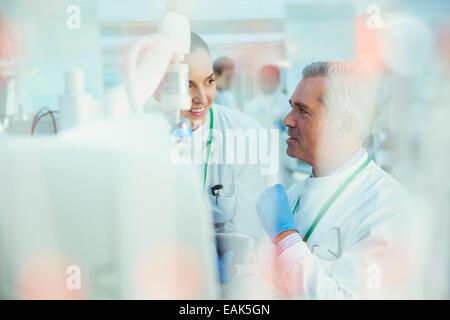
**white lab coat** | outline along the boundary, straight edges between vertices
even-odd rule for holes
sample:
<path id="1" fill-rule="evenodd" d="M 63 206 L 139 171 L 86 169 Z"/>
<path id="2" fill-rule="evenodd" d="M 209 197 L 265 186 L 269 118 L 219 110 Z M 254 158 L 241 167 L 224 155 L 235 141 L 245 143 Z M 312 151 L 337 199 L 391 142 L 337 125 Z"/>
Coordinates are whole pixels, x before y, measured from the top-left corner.
<path id="1" fill-rule="evenodd" d="M 290 110 L 289 97 L 281 92 L 277 91 L 275 93 L 266 95 L 264 94 L 258 96 L 254 99 L 248 102 L 244 106 L 244 112 L 251 114 L 259 114 L 272 115 L 278 118 L 282 118 L 286 116 Z"/>
<path id="2" fill-rule="evenodd" d="M 207 177 L 205 191 L 213 209 L 213 216 L 216 232 L 222 233 L 236 233 L 249 236 L 251 240 L 250 248 L 262 238 L 265 234 L 256 212 L 255 205 L 256 201 L 265 188 L 273 182 L 273 176 L 262 174 L 260 164 L 242 163 L 229 164 L 226 157 L 235 154 L 235 160 L 242 151 L 249 153 L 249 145 L 245 144 L 245 150 L 237 150 L 237 142 L 232 150 L 230 144 L 231 140 L 238 142 L 232 135 L 239 132 L 244 133 L 250 129 L 258 131 L 262 128 L 257 121 L 239 111 L 216 104 L 212 107 L 214 115 L 214 133 L 210 157 L 207 170 Z M 203 146 L 202 153 L 206 155 L 206 145 L 208 140 L 210 119 L 209 113 L 204 124 L 193 132 L 191 143 Z M 212 195 L 211 188 L 220 184 L 224 186 L 219 198 Z M 205 167 L 202 163 L 199 168 L 203 182 Z"/>
<path id="3" fill-rule="evenodd" d="M 303 298 L 312 299 L 371 298 L 394 298 L 406 292 L 399 293 L 399 289 L 405 289 L 405 278 L 409 271 L 408 259 L 410 254 L 404 217 L 404 192 L 397 182 L 372 161 L 348 186 L 338 199 L 334 202 L 318 224 L 306 243 L 301 241 L 288 248 L 278 256 L 271 250 L 275 247 L 271 244 L 261 249 L 259 257 L 248 274 L 245 291 L 240 293 L 252 297 Z M 367 159 L 367 153 L 364 149 L 363 156 L 346 169 L 324 177 L 314 178 L 310 177 L 289 188 L 288 195 L 292 210 L 301 194 L 302 199 L 295 217 L 295 222 L 303 239 L 323 205 L 342 183 L 349 176 Z"/>
<path id="4" fill-rule="evenodd" d="M 236 109 L 238 108 L 236 100 L 233 94 L 228 90 L 217 90 L 214 102 L 217 105 L 225 106 Z"/>

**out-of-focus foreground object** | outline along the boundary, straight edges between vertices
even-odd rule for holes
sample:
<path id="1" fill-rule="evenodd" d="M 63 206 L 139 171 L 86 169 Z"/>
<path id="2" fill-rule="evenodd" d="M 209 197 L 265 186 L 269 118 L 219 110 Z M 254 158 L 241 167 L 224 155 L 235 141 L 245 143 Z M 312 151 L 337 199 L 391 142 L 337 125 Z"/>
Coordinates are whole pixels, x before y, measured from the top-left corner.
<path id="1" fill-rule="evenodd" d="M 20 107 L 18 101 L 18 86 L 17 79 L 18 75 L 15 52 L 15 41 L 11 23 L 7 21 L 0 21 L 0 130 L 3 131 L 3 128 L 8 125 L 9 120 L 20 113 Z"/>
<path id="2" fill-rule="evenodd" d="M 170 146 L 166 123 L 163 117 L 153 115 L 104 121 L 64 132 L 56 137 L 7 137 L 0 140 L 0 253 L 0 298 L 65 299 L 88 298 L 159 298 L 208 299 L 216 297 L 216 269 L 210 248 L 212 238 L 211 221 L 201 197 L 201 186 L 193 168 L 170 164 Z"/>
<path id="3" fill-rule="evenodd" d="M 81 125 L 97 119 L 99 115 L 99 111 L 91 96 L 85 92 L 84 72 L 79 68 L 74 67 L 65 72 L 65 92 L 60 98 L 61 127 L 63 130 L 79 125 Z"/>
<path id="4" fill-rule="evenodd" d="M 13 62 L 13 69 L 9 63 L 9 76 L 1 81 L 0 87 L 8 87 L 8 94 L 4 95 L 0 88 L 0 97 L 8 100 L 7 122 L 4 126 L 4 132 L 25 135 L 30 135 L 34 115 L 43 108 L 47 108 L 57 112 L 59 105 L 58 99 L 65 91 L 64 73 L 75 66 L 85 72 L 85 89 L 97 99 L 103 94 L 103 85 L 101 63 L 100 39 L 97 24 L 97 1 L 81 1 L 75 2 L 68 0 L 43 0 L 38 3 L 24 0 L 0 1 L 0 28 L 7 36 L 1 35 L 2 66 L 6 56 L 3 51 L 7 52 L 8 61 Z M 35 134 L 54 134 L 53 125 L 50 117 L 44 117 L 35 128 Z M 59 120 L 59 115 L 55 117 Z"/>

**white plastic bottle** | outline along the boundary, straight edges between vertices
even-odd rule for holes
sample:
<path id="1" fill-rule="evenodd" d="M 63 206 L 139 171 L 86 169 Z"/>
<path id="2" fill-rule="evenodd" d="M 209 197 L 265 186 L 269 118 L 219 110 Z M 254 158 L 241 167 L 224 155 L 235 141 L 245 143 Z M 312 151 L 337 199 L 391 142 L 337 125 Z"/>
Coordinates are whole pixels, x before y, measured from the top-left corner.
<path id="1" fill-rule="evenodd" d="M 181 143 L 183 139 L 192 135 L 191 122 L 181 115 L 181 110 L 189 110 L 191 107 L 191 98 L 189 92 L 189 67 L 184 61 L 185 56 L 190 52 L 190 29 L 188 19 L 182 15 L 174 12 L 168 12 L 165 17 L 161 25 L 161 34 L 168 39 L 174 44 L 174 52 L 165 76 L 163 86 L 161 97 L 161 104 L 165 113 L 168 117 L 169 127 L 169 132 L 173 141 L 177 143 Z"/>
<path id="2" fill-rule="evenodd" d="M 71 68 L 66 71 L 65 76 L 65 93 L 61 96 L 59 101 L 60 107 L 60 126 L 61 130 L 65 130 L 69 128 L 89 122 L 93 120 L 97 117 L 97 109 L 91 96 L 85 91 L 84 78 L 84 72 L 79 68 Z"/>

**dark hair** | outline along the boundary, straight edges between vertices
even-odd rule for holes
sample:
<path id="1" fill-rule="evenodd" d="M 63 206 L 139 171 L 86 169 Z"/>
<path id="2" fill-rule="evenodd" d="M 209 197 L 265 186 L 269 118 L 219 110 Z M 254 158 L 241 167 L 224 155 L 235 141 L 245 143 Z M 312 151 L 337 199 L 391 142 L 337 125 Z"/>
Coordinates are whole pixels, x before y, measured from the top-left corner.
<path id="1" fill-rule="evenodd" d="M 210 56 L 210 52 L 208 46 L 204 40 L 197 34 L 193 32 L 191 32 L 191 44 L 190 53 L 192 53 L 198 49 L 204 49 Z"/>
<path id="2" fill-rule="evenodd" d="M 279 80 L 280 76 L 280 71 L 278 67 L 274 65 L 264 65 L 261 69 L 260 71 L 260 75 L 265 72 L 270 73 L 276 75 Z"/>
<path id="3" fill-rule="evenodd" d="M 233 60 L 227 57 L 221 57 L 214 61 L 213 68 L 214 72 L 219 75 L 223 72 L 224 69 L 230 68 L 234 68 L 234 64 Z"/>

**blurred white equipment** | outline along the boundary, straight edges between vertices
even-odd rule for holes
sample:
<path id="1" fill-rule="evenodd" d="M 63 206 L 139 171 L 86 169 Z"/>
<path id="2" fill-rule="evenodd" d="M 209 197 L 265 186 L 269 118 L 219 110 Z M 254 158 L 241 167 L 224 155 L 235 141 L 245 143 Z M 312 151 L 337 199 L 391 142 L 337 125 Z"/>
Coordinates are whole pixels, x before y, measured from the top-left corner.
<path id="1" fill-rule="evenodd" d="M 126 89 L 121 85 L 107 94 L 107 104 L 111 118 L 79 126 L 78 116 L 81 107 L 85 109 L 88 99 L 83 90 L 80 71 L 75 70 L 68 74 L 68 95 L 61 100 L 68 129 L 57 136 L 29 138 L 6 136 L 0 140 L 0 273 L 0 298 L 55 298 L 59 299 L 100 298 L 216 299 L 216 262 L 210 249 L 213 238 L 212 223 L 207 205 L 202 199 L 202 188 L 195 168 L 172 164 L 167 122 L 161 115 L 128 115 L 132 113 L 141 113 L 143 104 L 151 97 L 164 76 L 172 56 L 173 48 L 171 41 L 163 36 L 139 39 L 131 48 L 127 56 Z M 182 28 L 190 28 L 186 18 Z"/>
<path id="2" fill-rule="evenodd" d="M 114 120 L 101 121 L 93 125 L 66 131 L 55 137 L 34 138 L 8 137 L 0 139 L 0 246 L 0 298 L 95 298 L 164 298 L 209 299 L 216 297 L 216 267 L 210 249 L 212 238 L 212 223 L 206 207 L 201 198 L 201 186 L 194 169 L 178 165 L 171 165 L 168 137 L 164 118 L 153 115 Z"/>
<path id="3" fill-rule="evenodd" d="M 161 27 L 161 34 L 166 38 L 174 45 L 172 59 L 167 71 L 162 93 L 161 102 L 165 108 L 172 110 L 189 110 L 191 107 L 191 98 L 189 94 L 189 68 L 187 64 L 183 62 L 186 55 L 189 54 L 190 48 L 190 32 L 189 21 L 183 16 L 174 12 L 170 12 L 166 14 Z"/>
<path id="4" fill-rule="evenodd" d="M 85 90 L 84 73 L 80 68 L 71 68 L 65 72 L 65 94 L 60 97 L 61 129 L 64 130 L 75 126 L 84 124 L 94 120 L 98 117 L 99 113 L 95 104 L 92 98 Z"/>
<path id="5" fill-rule="evenodd" d="M 124 75 L 126 94 L 132 112 L 143 112 L 143 106 L 153 95 L 165 74 L 171 58 L 173 50 L 173 46 L 169 40 L 160 35 L 154 35 L 150 37 L 143 37 L 139 39 L 130 46 L 127 52 L 125 60 L 125 71 Z"/>
<path id="6" fill-rule="evenodd" d="M 160 34 L 140 38 L 129 47 L 125 62 L 125 86 L 127 98 L 131 111 L 139 113 L 144 111 L 144 106 L 152 97 L 154 93 L 163 80 L 161 102 L 168 119 L 172 140 L 177 141 L 192 134 L 190 122 L 182 116 L 180 111 L 190 109 L 191 105 L 191 99 L 189 93 L 189 66 L 183 62 L 185 55 L 189 53 L 190 47 L 190 28 L 188 18 L 176 12 L 168 12 L 165 16 L 160 27 Z M 110 98 L 110 103 L 115 102 L 115 98 Z"/>
<path id="7" fill-rule="evenodd" d="M 4 61 L 0 60 L 0 119 L 3 120 L 9 117 L 13 116 L 17 116 L 20 112 L 20 108 L 18 98 L 17 71 L 15 66 L 11 64 Z"/>
<path id="8" fill-rule="evenodd" d="M 170 12 L 167 13 L 161 26 L 161 34 L 168 39 L 174 44 L 174 52 L 166 74 L 162 88 L 161 104 L 165 112 L 168 117 L 170 134 L 173 141 L 180 142 L 186 137 L 192 135 L 191 122 L 182 116 L 181 110 L 189 110 L 191 107 L 191 98 L 189 92 L 189 66 L 184 61 L 185 56 L 189 54 L 191 37 L 190 32 L 189 21 L 183 16 L 177 13 Z"/>
<path id="9" fill-rule="evenodd" d="M 127 53 L 125 64 L 125 83 L 128 97 L 132 109 L 137 112 L 143 112 L 143 106 L 152 96 L 166 73 L 166 78 L 163 93 L 162 102 L 167 108 L 179 110 L 189 109 L 191 105 L 191 101 L 188 90 L 188 66 L 183 61 L 185 55 L 189 53 L 190 47 L 190 29 L 188 19 L 182 15 L 174 12 L 168 12 L 163 21 L 161 27 L 161 34 L 141 38 L 131 45 Z M 149 63 L 151 66 L 150 70 L 148 67 Z"/>

